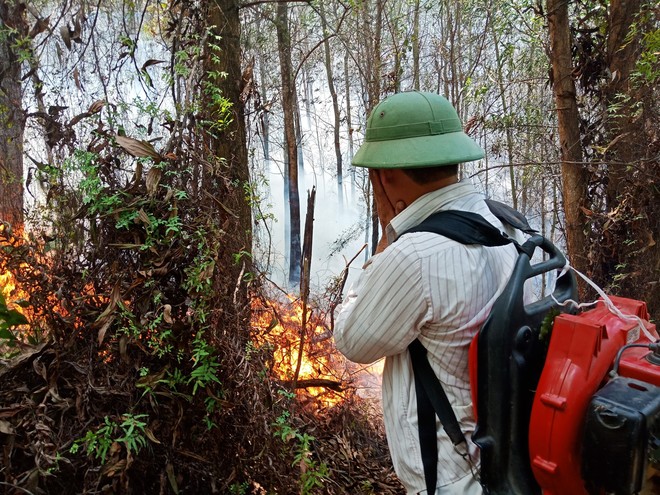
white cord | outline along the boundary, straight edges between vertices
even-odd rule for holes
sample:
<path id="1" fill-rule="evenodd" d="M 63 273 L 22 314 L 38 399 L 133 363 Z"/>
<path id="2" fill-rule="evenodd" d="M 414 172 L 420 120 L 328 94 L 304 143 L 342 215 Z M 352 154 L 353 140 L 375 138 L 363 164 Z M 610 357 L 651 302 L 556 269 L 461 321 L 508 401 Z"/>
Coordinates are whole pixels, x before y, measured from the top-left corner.
<path id="1" fill-rule="evenodd" d="M 585 281 L 599 294 L 608 310 L 623 320 L 631 320 L 636 321 L 641 331 L 651 343 L 657 340 L 646 327 L 643 320 L 639 317 L 635 315 L 628 315 L 621 312 L 614 304 L 604 291 L 585 275 L 573 267 L 567 262 L 558 278 L 565 274 L 570 269 L 578 275 Z M 569 299 L 563 302 L 559 302 L 552 293 L 551 296 L 555 303 L 561 306 L 571 304 L 579 309 L 595 305 L 600 301 L 596 301 L 587 303 L 578 303 L 575 301 Z"/>

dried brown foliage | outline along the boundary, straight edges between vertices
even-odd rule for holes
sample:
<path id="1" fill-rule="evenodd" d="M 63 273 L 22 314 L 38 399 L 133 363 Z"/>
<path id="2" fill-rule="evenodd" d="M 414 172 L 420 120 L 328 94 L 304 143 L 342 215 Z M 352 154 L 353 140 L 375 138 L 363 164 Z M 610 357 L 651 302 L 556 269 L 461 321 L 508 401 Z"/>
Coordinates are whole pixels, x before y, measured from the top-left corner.
<path id="1" fill-rule="evenodd" d="M 3 231 L 0 270 L 13 273 L 17 288 L 9 299 L 21 299 L 31 324 L 16 330 L 20 337 L 8 358 L 0 361 L 0 421 L 2 492 L 14 493 L 300 493 L 301 478 L 309 467 L 295 461 L 300 454 L 300 443 L 281 436 L 276 425 L 280 417 L 296 432 L 315 437 L 304 457 L 317 464 L 326 463 L 330 474 L 313 493 L 402 493 L 391 469 L 383 435 L 363 401 L 348 387 L 339 406 L 320 410 L 313 400 L 302 403 L 278 392 L 287 388 L 272 370 L 272 355 L 269 346 L 248 349 L 250 304 L 237 294 L 260 291 L 255 281 L 248 282 L 249 260 L 236 254 L 244 247 L 234 235 L 238 228 L 231 201 L 240 185 L 228 178 L 224 160 L 208 161 L 208 150 L 186 145 L 186 139 L 166 153 L 156 151 L 152 144 L 106 131 L 100 120 L 95 134 L 84 150 L 71 157 L 70 168 L 80 179 L 76 188 L 65 188 L 66 180 L 51 191 L 49 200 L 59 208 L 42 213 L 39 225 L 27 240 Z M 139 418 L 145 425 L 136 431 L 144 444 L 130 446 L 120 425 L 128 418 Z M 105 451 L 85 435 L 100 435 L 105 425 L 111 426 Z M 204 375 L 204 351 L 214 378 Z"/>

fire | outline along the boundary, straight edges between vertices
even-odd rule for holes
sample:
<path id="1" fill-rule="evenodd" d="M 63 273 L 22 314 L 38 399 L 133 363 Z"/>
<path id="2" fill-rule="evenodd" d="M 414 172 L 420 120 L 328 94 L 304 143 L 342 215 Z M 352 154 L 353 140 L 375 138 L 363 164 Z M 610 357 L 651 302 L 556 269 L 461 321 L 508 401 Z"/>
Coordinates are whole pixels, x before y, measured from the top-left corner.
<path id="1" fill-rule="evenodd" d="M 259 348 L 266 346 L 272 350 L 272 371 L 279 380 L 294 388 L 297 394 L 310 396 L 326 407 L 333 406 L 342 400 L 341 393 L 345 367 L 343 358 L 334 348 L 330 331 L 324 323 L 324 319 L 318 310 L 306 308 L 300 300 L 288 295 L 288 300 L 280 303 L 273 301 L 263 301 L 254 297 L 252 304 L 252 343 Z"/>
<path id="2" fill-rule="evenodd" d="M 16 279 L 13 273 L 7 268 L 6 264 L 0 260 L 0 293 L 6 302 L 8 308 L 21 311 L 20 307 L 13 302 L 17 300 L 22 299 L 25 295 L 20 288 L 17 288 Z M 22 241 L 22 230 L 16 231 L 9 230 L 5 224 L 0 223 L 0 248 L 11 247 L 11 244 L 20 244 Z M 26 264 L 21 264 L 20 269 L 24 269 Z"/>
<path id="3" fill-rule="evenodd" d="M 63 316 L 69 316 L 56 295 L 52 293 L 40 294 L 39 307 L 33 305 L 35 293 L 42 287 L 34 282 L 45 278 L 44 272 L 50 265 L 50 259 L 44 254 L 42 249 L 34 248 L 34 241 L 23 228 L 10 228 L 5 224 L 0 222 L 0 251 L 4 256 L 0 257 L 0 294 L 8 310 L 20 313 L 30 324 L 11 325 L 9 331 L 14 335 L 11 339 L 6 330 L 3 334 L 6 339 L 0 339 L 1 351 L 6 351 L 5 344 L 12 346 L 19 344 L 24 345 L 37 343 L 42 339 L 45 326 L 40 323 L 45 307 L 50 312 L 55 312 Z"/>

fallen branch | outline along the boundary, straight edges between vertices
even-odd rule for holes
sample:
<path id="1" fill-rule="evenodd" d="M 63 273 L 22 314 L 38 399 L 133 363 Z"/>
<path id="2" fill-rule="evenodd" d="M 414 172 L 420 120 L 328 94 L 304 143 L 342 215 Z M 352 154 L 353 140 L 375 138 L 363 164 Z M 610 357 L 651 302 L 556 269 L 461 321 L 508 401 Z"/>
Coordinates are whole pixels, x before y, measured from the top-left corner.
<path id="1" fill-rule="evenodd" d="M 344 390 L 342 383 L 334 380 L 324 379 L 305 379 L 301 380 L 297 380 L 294 385 L 294 381 L 286 381 L 282 383 L 288 388 L 302 389 L 314 387 L 322 387 L 330 389 L 336 391 L 340 392 Z"/>

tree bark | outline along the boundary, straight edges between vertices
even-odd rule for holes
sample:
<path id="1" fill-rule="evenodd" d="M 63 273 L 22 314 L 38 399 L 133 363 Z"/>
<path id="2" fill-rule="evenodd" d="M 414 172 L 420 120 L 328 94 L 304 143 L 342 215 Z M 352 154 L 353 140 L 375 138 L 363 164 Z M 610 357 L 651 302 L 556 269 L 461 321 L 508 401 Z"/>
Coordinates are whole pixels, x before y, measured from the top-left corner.
<path id="1" fill-rule="evenodd" d="M 518 195 L 513 159 L 514 155 L 513 148 L 513 136 L 510 119 L 508 119 L 509 115 L 509 109 L 503 72 L 503 66 L 505 62 L 502 58 L 499 47 L 500 40 L 498 37 L 497 29 L 495 23 L 491 21 L 490 25 L 496 59 L 495 61 L 498 84 L 500 95 L 500 100 L 502 108 L 503 122 L 505 129 L 507 156 L 509 164 L 509 178 L 511 190 L 512 205 L 514 209 L 518 209 Z"/>
<path id="2" fill-rule="evenodd" d="M 21 1 L 0 0 L 0 28 L 3 32 L 0 38 L 0 221 L 8 222 L 14 229 L 21 229 L 24 223 L 23 204 L 24 197 L 23 164 L 23 140 L 25 125 L 25 113 L 22 106 L 21 64 L 16 47 L 18 42 L 27 36 L 27 24 L 24 16 L 25 6 Z"/>
<path id="3" fill-rule="evenodd" d="M 610 5 L 606 58 L 611 79 L 605 88 L 605 102 L 608 108 L 617 103 L 620 95 L 630 95 L 630 75 L 635 66 L 637 58 L 635 55 L 639 47 L 639 40 L 636 36 L 627 41 L 631 26 L 640 10 L 640 0 L 611 0 Z M 618 105 L 621 109 L 608 117 L 606 121 L 607 136 L 612 144 L 608 146 L 610 162 L 608 166 L 608 182 L 607 197 L 609 210 L 615 209 L 619 203 L 618 198 L 621 192 L 629 182 L 626 177 L 626 170 L 630 164 L 642 158 L 646 152 L 645 147 L 639 145 L 639 133 L 643 131 L 643 119 L 636 119 L 631 115 L 634 110 L 628 105 Z"/>
<path id="4" fill-rule="evenodd" d="M 649 85 L 632 82 L 631 76 L 640 58 L 646 33 L 655 27 L 642 22 L 641 9 L 653 9 L 653 3 L 639 0 L 611 0 L 608 19 L 606 61 L 610 78 L 604 88 L 604 103 L 608 109 L 604 127 L 606 152 L 604 158 L 607 165 L 607 189 L 604 233 L 609 239 L 609 249 L 603 249 L 601 263 L 605 277 L 601 282 L 627 297 L 646 301 L 651 312 L 660 310 L 660 291 L 658 287 L 658 271 L 660 267 L 660 245 L 657 238 L 660 208 L 657 179 L 658 162 L 653 160 L 654 152 L 649 129 L 653 120 L 653 90 Z M 636 36 L 629 35 L 636 24 Z"/>
<path id="5" fill-rule="evenodd" d="M 352 121 L 351 98 L 351 88 L 349 76 L 349 53 L 345 51 L 344 60 L 345 95 L 346 101 L 346 123 L 348 135 L 348 162 L 351 163 L 353 156 L 353 126 Z M 355 171 L 355 167 L 350 167 L 351 181 L 351 191 L 354 193 L 356 182 Z"/>
<path id="6" fill-rule="evenodd" d="M 367 117 L 380 99 L 380 95 L 382 83 L 381 79 L 381 66 L 382 64 L 381 51 L 384 5 L 384 0 L 378 0 L 376 6 L 376 15 L 373 38 L 369 40 L 373 45 L 369 44 L 367 54 L 367 94 L 368 100 L 365 105 Z M 375 199 L 372 199 L 371 216 L 371 255 L 375 254 L 380 237 L 379 232 L 380 224 L 376 208 Z M 366 33 L 371 27 L 371 20 L 365 9 L 363 20 Z"/>
<path id="7" fill-rule="evenodd" d="M 420 0 L 415 0 L 414 6 L 413 25 L 412 50 L 413 62 L 413 90 L 420 90 L 420 41 L 419 37 L 420 27 Z"/>
<path id="8" fill-rule="evenodd" d="M 298 154 L 295 127 L 295 119 L 294 96 L 295 86 L 292 73 L 291 50 L 290 36 L 288 24 L 288 8 L 286 2 L 280 2 L 277 6 L 276 26 L 282 89 L 282 104 L 284 120 L 285 152 L 287 161 L 285 182 L 287 183 L 289 196 L 288 200 L 289 206 L 290 229 L 289 244 L 289 274 L 288 281 L 291 288 L 300 283 L 301 265 L 300 202 L 298 180 Z"/>
<path id="9" fill-rule="evenodd" d="M 209 4 L 208 23 L 216 37 L 209 42 L 220 46 L 220 56 L 212 56 L 213 48 L 207 47 L 208 56 L 205 60 L 207 73 L 226 73 L 227 75 L 212 82 L 220 91 L 221 95 L 231 103 L 232 121 L 218 133 L 210 132 L 211 150 L 222 162 L 221 175 L 207 170 L 204 177 L 204 187 L 206 191 L 226 205 L 229 211 L 218 209 L 218 223 L 224 231 L 232 233 L 226 236 L 228 245 L 221 251 L 226 257 L 217 264 L 220 270 L 227 270 L 226 276 L 219 277 L 220 285 L 228 279 L 236 281 L 236 286 L 217 287 L 220 293 L 224 293 L 240 307 L 245 306 L 247 301 L 247 290 L 239 279 L 246 267 L 242 264 L 250 262 L 243 256 L 237 264 L 234 259 L 235 254 L 251 251 L 251 209 L 246 199 L 245 188 L 249 183 L 249 172 L 244 113 L 245 105 L 245 96 L 241 96 L 243 76 L 241 68 L 240 25 L 238 2 L 231 0 L 215 0 Z M 213 116 L 222 112 L 219 102 L 209 98 L 206 102 L 207 117 L 212 121 Z"/>
<path id="10" fill-rule="evenodd" d="M 583 210 L 587 195 L 587 171 L 582 162 L 583 158 L 580 137 L 578 108 L 577 106 L 575 85 L 572 75 L 571 40 L 568 15 L 568 3 L 564 0 L 547 0 L 547 8 L 550 40 L 553 87 L 557 109 L 559 138 L 561 150 L 563 200 L 567 246 L 572 265 L 583 273 L 587 272 L 586 241 L 585 230 L 586 216 Z M 584 296 L 584 290 L 581 286 L 580 294 Z"/>
<path id="11" fill-rule="evenodd" d="M 329 39 L 328 40 L 329 33 L 323 3 L 319 4 L 319 11 L 322 23 L 324 39 L 324 59 L 328 84 L 333 106 L 334 125 L 333 127 L 335 158 L 336 156 L 337 190 L 339 209 L 343 209 L 343 167 L 340 140 L 340 132 L 341 122 L 339 106 L 333 71 Z"/>

